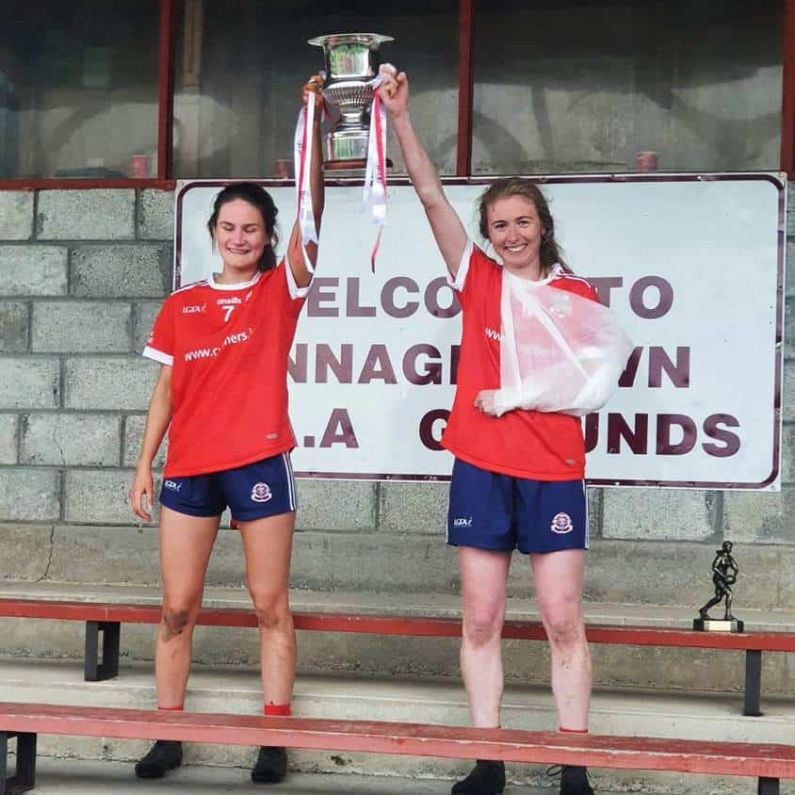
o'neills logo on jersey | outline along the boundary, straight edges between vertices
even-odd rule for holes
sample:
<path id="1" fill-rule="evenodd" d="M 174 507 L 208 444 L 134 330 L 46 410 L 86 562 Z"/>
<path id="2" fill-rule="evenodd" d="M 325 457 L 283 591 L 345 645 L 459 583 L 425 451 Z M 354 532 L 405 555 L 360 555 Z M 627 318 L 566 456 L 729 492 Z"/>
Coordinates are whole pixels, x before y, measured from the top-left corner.
<path id="1" fill-rule="evenodd" d="M 239 305 L 243 303 L 243 302 L 239 297 L 235 296 L 234 297 L 224 298 L 217 298 L 217 305 Z"/>
<path id="2" fill-rule="evenodd" d="M 565 534 L 573 531 L 573 524 L 570 516 L 564 512 L 559 512 L 553 518 L 550 528 L 552 532 L 559 534 Z"/>
<path id="3" fill-rule="evenodd" d="M 495 330 L 488 327 L 484 327 L 484 333 L 487 338 L 495 340 L 499 342 L 503 341 L 503 335 L 499 332 Z"/>
<path id="4" fill-rule="evenodd" d="M 264 503 L 272 499 L 272 493 L 268 483 L 260 482 L 254 485 L 250 497 L 253 502 Z"/>

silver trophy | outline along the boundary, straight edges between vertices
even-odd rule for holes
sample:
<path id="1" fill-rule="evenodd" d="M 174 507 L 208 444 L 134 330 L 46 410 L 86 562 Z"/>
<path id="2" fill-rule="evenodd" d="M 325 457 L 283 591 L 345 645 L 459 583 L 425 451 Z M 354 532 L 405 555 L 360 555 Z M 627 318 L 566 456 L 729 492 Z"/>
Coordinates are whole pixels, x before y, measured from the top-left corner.
<path id="1" fill-rule="evenodd" d="M 322 93 L 328 103 L 339 108 L 341 117 L 326 137 L 325 169 L 351 169 L 364 168 L 367 156 L 370 118 L 370 109 L 374 94 L 374 90 L 370 82 L 378 72 L 376 52 L 381 43 L 393 41 L 393 37 L 372 33 L 347 33 L 320 36 L 309 40 L 310 45 L 322 47 L 324 51 L 326 76 Z"/>

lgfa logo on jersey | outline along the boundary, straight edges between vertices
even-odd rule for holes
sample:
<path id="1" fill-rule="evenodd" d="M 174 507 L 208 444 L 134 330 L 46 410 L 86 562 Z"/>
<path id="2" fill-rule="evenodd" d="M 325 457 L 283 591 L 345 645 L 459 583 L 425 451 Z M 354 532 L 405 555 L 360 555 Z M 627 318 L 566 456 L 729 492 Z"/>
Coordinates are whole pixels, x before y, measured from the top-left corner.
<path id="1" fill-rule="evenodd" d="M 550 528 L 552 532 L 559 534 L 565 534 L 573 531 L 573 524 L 570 516 L 564 512 L 558 512 L 553 518 Z"/>
<path id="2" fill-rule="evenodd" d="M 472 518 L 471 516 L 467 518 L 461 517 L 454 518 L 453 522 L 453 526 L 457 528 L 472 528 Z"/>
<path id="3" fill-rule="evenodd" d="M 254 484 L 250 497 L 252 501 L 259 503 L 265 503 L 272 499 L 272 493 L 268 484 L 263 482 Z"/>

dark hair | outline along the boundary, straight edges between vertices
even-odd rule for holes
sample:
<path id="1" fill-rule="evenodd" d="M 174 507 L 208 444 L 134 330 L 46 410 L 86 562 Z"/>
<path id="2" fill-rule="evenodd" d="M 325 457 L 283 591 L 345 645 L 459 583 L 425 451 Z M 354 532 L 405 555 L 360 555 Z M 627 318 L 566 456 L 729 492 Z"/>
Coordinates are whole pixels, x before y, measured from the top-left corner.
<path id="1" fill-rule="evenodd" d="M 207 224 L 211 239 L 215 241 L 215 231 L 220 210 L 223 205 L 236 200 L 244 200 L 259 210 L 267 233 L 271 242 L 266 246 L 258 266 L 258 271 L 268 271 L 276 266 L 275 246 L 278 245 L 278 235 L 276 231 L 276 218 L 278 211 L 270 194 L 260 186 L 254 183 L 243 181 L 229 184 L 218 193 L 214 201 L 213 210 Z"/>
<path id="2" fill-rule="evenodd" d="M 488 230 L 487 211 L 489 206 L 499 199 L 515 196 L 520 196 L 531 202 L 536 208 L 543 231 L 540 249 L 540 259 L 543 273 L 548 273 L 557 262 L 568 272 L 573 272 L 562 258 L 561 250 L 554 237 L 554 222 L 546 199 L 540 189 L 528 179 L 517 177 L 510 177 L 497 180 L 481 195 L 479 203 L 479 231 L 484 239 L 489 240 Z"/>

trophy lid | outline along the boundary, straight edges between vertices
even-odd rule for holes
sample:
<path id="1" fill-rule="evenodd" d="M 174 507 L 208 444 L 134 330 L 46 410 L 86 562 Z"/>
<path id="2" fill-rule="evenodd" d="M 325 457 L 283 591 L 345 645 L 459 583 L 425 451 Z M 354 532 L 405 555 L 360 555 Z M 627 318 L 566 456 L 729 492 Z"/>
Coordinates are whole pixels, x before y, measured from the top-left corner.
<path id="1" fill-rule="evenodd" d="M 326 48 L 342 44 L 352 44 L 354 43 L 363 44 L 374 49 L 378 47 L 381 43 L 390 42 L 395 39 L 391 36 L 373 33 L 343 33 L 341 34 L 328 34 L 312 38 L 307 42 L 311 45 Z"/>

